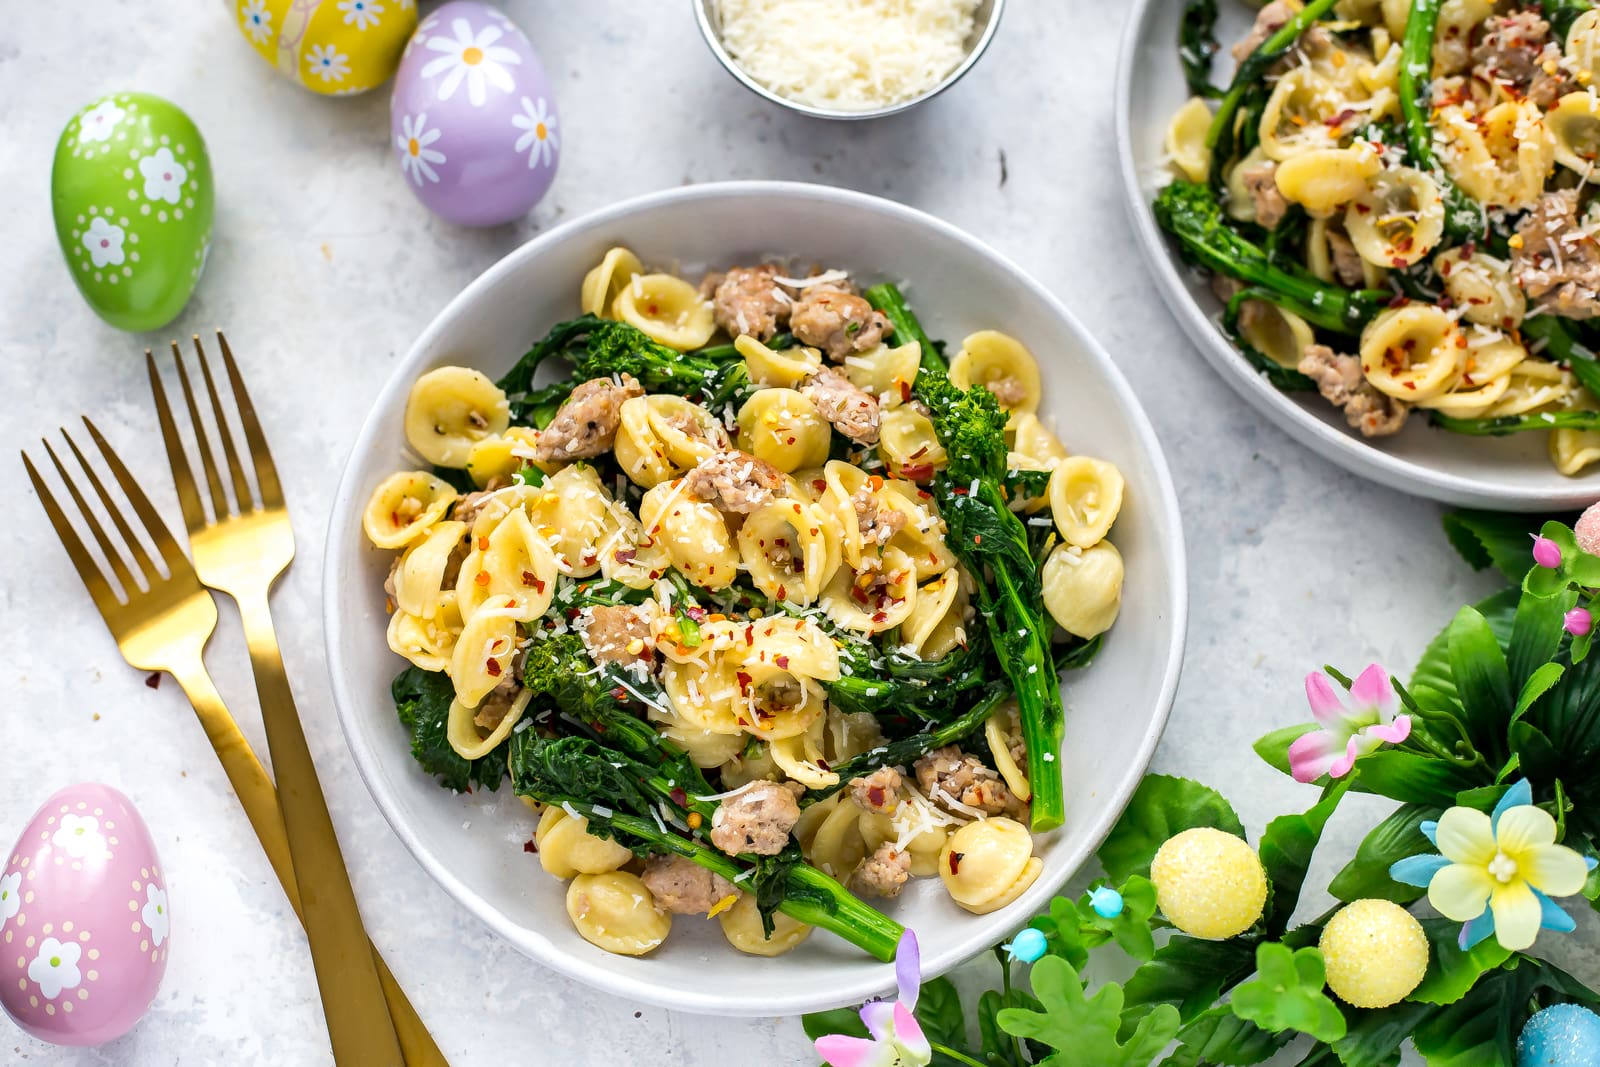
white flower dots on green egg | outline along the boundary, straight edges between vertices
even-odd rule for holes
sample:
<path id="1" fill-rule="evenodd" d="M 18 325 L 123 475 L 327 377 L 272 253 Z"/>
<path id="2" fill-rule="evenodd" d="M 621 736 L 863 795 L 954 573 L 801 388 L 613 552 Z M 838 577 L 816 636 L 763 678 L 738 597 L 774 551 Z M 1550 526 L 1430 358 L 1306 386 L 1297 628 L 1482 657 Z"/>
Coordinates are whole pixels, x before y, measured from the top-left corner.
<path id="1" fill-rule="evenodd" d="M 164 99 L 141 93 L 112 93 L 88 105 L 69 121 L 58 142 L 51 177 L 52 207 L 56 232 L 72 278 L 91 308 L 111 325 L 130 331 L 151 331 L 166 325 L 181 312 L 197 284 L 208 251 L 213 218 L 213 180 L 206 146 L 196 126 L 182 110 Z"/>

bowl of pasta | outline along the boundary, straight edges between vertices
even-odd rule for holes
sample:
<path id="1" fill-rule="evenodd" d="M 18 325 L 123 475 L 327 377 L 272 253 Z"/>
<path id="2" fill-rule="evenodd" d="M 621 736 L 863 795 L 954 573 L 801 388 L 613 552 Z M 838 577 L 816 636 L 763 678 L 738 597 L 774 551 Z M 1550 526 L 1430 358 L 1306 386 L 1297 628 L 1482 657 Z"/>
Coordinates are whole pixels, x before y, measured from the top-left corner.
<path id="1" fill-rule="evenodd" d="M 1411 3 L 1406 0 L 1313 0 L 1307 3 L 1146 3 L 1134 5 L 1123 42 L 1117 88 L 1117 128 L 1124 189 L 1136 234 L 1167 303 L 1208 361 L 1243 396 L 1298 440 L 1349 470 L 1394 488 L 1460 505 L 1516 510 L 1580 508 L 1600 496 L 1600 326 L 1600 222 L 1587 187 L 1600 115 L 1590 80 L 1600 60 L 1600 15 L 1559 4 L 1553 17 L 1485 2 Z"/>
<path id="2" fill-rule="evenodd" d="M 629 201 L 539 236 L 491 268 L 444 307 L 394 372 L 361 432 L 334 503 L 325 580 L 326 630 L 336 703 L 355 764 L 399 837 L 448 893 L 531 958 L 609 992 L 686 1011 L 762 1016 L 838 1006 L 893 986 L 889 961 L 905 928 L 916 930 L 930 975 L 994 944 L 1042 906 L 1099 844 L 1142 774 L 1163 728 L 1177 680 L 1185 625 L 1184 558 L 1176 499 L 1153 432 L 1113 363 L 1051 294 L 982 243 L 918 211 L 851 191 L 760 181 L 694 186 Z"/>

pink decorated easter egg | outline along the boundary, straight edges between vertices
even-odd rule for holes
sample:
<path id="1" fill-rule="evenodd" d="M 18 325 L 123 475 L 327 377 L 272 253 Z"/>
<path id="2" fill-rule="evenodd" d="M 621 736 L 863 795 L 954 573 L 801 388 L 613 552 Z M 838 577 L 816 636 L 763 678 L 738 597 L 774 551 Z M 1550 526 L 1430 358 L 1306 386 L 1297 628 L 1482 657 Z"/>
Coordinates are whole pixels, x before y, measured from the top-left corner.
<path id="1" fill-rule="evenodd" d="M 6 858 L 0 877 L 0 1004 L 18 1025 L 39 1039 L 63 1045 L 96 1045 L 126 1033 L 153 1002 L 166 967 L 170 926 L 165 877 L 144 821 L 127 797 L 109 786 L 87 782 L 57 791 L 35 814 Z"/>
<path id="2" fill-rule="evenodd" d="M 557 169 L 561 134 L 552 87 L 529 39 L 505 14 L 479 0 L 451 0 L 425 17 L 402 54 L 391 98 L 391 143 L 408 187 L 425 206 L 448 221 L 464 226 L 492 226 L 512 221 L 526 214 L 549 189 Z"/>

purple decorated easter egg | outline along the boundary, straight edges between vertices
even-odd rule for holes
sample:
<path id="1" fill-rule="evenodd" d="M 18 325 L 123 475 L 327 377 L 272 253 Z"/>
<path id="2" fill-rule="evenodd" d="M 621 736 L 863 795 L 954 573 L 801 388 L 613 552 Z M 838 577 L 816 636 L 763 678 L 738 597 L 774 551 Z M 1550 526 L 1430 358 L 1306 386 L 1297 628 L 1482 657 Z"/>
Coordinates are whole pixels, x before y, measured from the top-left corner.
<path id="1" fill-rule="evenodd" d="M 111 1040 L 128 1031 L 151 1006 L 166 968 L 170 925 L 165 876 L 143 819 L 125 795 L 105 785 L 89 783 L 62 788 L 37 811 L 10 852 L 0 875 L 0 1004 L 18 1025 L 39 1039 L 63 1045 L 92 1045 Z"/>
<path id="2" fill-rule="evenodd" d="M 528 212 L 550 187 L 560 156 L 556 105 L 546 74 L 527 36 L 500 11 L 477 0 L 452 0 L 425 17 L 404 50 L 391 97 L 391 129 L 395 153 L 407 184 L 425 206 L 450 222 L 470 226 L 492 226 L 515 220 Z"/>

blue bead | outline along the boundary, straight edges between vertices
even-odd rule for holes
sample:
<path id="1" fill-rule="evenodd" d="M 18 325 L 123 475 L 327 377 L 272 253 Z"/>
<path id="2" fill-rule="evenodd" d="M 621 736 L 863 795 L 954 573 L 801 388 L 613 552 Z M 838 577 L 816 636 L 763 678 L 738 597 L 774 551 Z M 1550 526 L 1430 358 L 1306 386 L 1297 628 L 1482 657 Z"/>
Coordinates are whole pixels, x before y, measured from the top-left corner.
<path id="1" fill-rule="evenodd" d="M 1516 1067 L 1588 1067 L 1600 1063 L 1600 1017 L 1590 1010 L 1575 1004 L 1558 1004 L 1539 1011 L 1528 1020 L 1519 1037 L 1516 1048 Z"/>
<path id="2" fill-rule="evenodd" d="M 1119 916 L 1123 910 L 1124 902 L 1120 893 L 1113 888 L 1101 886 L 1090 891 L 1090 901 L 1092 909 L 1102 918 L 1113 919 Z"/>
<path id="3" fill-rule="evenodd" d="M 1033 963 L 1045 954 L 1047 947 L 1047 939 L 1041 931 L 1033 928 L 1026 928 L 1019 932 L 1010 943 L 1003 946 L 1012 959 L 1027 963 Z"/>

